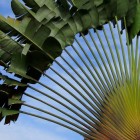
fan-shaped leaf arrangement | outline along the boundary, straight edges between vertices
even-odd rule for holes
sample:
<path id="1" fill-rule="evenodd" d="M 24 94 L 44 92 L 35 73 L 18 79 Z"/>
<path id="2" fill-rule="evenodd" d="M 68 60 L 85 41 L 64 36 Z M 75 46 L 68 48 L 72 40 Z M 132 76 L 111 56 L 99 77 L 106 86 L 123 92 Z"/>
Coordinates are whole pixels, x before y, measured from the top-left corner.
<path id="1" fill-rule="evenodd" d="M 140 135 L 139 129 L 140 125 L 139 96 L 139 89 L 140 65 L 139 46 L 140 16 L 140 6 L 138 0 L 80 0 L 56 0 L 23 0 L 25 5 L 21 4 L 18 0 L 12 0 L 12 9 L 16 16 L 16 19 L 0 17 L 0 63 L 8 74 L 7 76 L 1 73 L 0 98 L 0 108 L 1 112 L 0 119 L 5 118 L 6 124 L 17 120 L 19 113 L 29 115 L 59 124 L 80 134 L 87 140 L 131 140 L 139 139 Z M 22 101 L 23 95 L 30 99 L 30 103 Z M 8 76 L 12 72 L 14 76 Z M 42 75 L 43 80 L 39 80 Z M 111 22 L 113 22 L 114 28 Z M 77 33 L 79 33 L 79 38 Z"/>

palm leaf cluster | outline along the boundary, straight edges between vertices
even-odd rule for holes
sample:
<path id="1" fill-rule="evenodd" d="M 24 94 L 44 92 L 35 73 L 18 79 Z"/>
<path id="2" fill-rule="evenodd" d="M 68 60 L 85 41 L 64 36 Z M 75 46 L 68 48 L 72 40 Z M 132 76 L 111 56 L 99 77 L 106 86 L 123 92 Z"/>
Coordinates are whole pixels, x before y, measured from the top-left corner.
<path id="1" fill-rule="evenodd" d="M 7 73 L 13 73 L 12 77 L 6 75 L 1 72 L 0 99 L 0 108 L 1 112 L 0 119 L 5 118 L 6 125 L 12 121 L 16 121 L 20 113 L 36 117 L 56 123 L 72 130 L 82 135 L 86 140 L 99 139 L 115 139 L 130 140 L 139 139 L 139 118 L 140 114 L 139 109 L 139 70 L 140 72 L 139 51 L 140 12 L 140 5 L 138 0 L 80 0 L 23 0 L 25 5 L 17 0 L 12 0 L 11 5 L 17 19 L 0 17 L 0 63 Z M 29 104 L 21 100 L 23 95 L 28 97 L 29 99 L 34 100 L 48 106 L 53 109 L 47 111 L 31 103 Z M 38 111 L 56 118 L 56 120 L 43 115 L 39 115 Z M 42 75 L 47 79 L 45 83 L 39 80 Z M 37 85 L 41 85 L 44 90 L 37 89 Z M 60 69 L 54 69 L 56 64 Z M 81 37 L 76 37 L 78 32 Z M 115 27 L 117 28 L 112 28 L 112 22 Z M 49 72 L 50 70 L 53 74 L 53 77 Z M 32 110 L 36 110 L 36 112 L 31 113 Z M 42 99 L 38 97 L 43 96 L 45 97 Z M 59 87 L 58 91 L 55 87 Z M 56 77 L 60 78 L 57 81 Z M 37 96 L 38 92 L 41 95 Z"/>

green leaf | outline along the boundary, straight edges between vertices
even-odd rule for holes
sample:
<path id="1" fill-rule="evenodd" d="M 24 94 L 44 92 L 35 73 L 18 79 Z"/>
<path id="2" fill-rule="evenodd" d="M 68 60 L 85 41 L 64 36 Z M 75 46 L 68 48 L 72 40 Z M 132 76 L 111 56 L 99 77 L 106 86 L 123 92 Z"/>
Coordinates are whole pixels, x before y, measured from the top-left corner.
<path id="1" fill-rule="evenodd" d="M 30 44 L 26 44 L 24 47 L 23 51 L 22 49 L 22 54 L 26 56 L 30 48 Z"/>
<path id="2" fill-rule="evenodd" d="M 104 0 L 94 0 L 94 4 L 97 6 L 101 5 L 101 3 L 102 5 Z"/>
<path id="3" fill-rule="evenodd" d="M 7 67 L 9 66 L 1 60 L 0 61 L 0 66 Z"/>
<path id="4" fill-rule="evenodd" d="M 121 17 L 125 16 L 128 10 L 129 6 L 129 0 L 117 0 L 117 14 L 116 14 L 118 18 Z"/>
<path id="5" fill-rule="evenodd" d="M 42 47 L 43 49 L 44 50 L 50 54 L 52 55 L 50 56 L 53 56 L 55 58 L 59 56 L 60 56 L 61 52 L 62 54 L 62 49 L 60 43 L 55 39 L 56 38 L 51 37 L 47 38 L 47 39 L 44 43 Z"/>
<path id="6" fill-rule="evenodd" d="M 12 38 L 4 33 L 5 32 L 0 31 L 0 45 L 1 43 L 0 50 L 0 59 L 3 63 L 7 64 L 5 63 L 9 62 L 13 53 L 18 52 L 22 50 L 22 45 L 17 42 Z"/>
<path id="7" fill-rule="evenodd" d="M 136 8 L 136 12 L 133 23 L 131 26 L 129 34 L 129 39 L 131 40 L 137 35 L 140 30 L 140 4 L 138 4 Z"/>
<path id="8" fill-rule="evenodd" d="M 29 64 L 29 65 L 38 70 L 42 73 L 43 71 L 44 73 L 44 69 L 45 70 L 50 66 L 48 65 L 52 63 L 52 59 L 51 61 L 50 58 L 43 54 L 42 52 L 38 51 L 33 51 L 31 52 L 27 55 L 28 59 L 27 57 Z"/>
<path id="9" fill-rule="evenodd" d="M 129 3 L 129 9 L 128 9 L 125 19 L 126 17 L 126 21 L 127 27 L 131 26 L 132 22 L 133 23 L 135 15 L 136 15 L 136 13 L 137 1 L 136 0 L 134 1 L 135 0 L 130 0 Z"/>
<path id="10" fill-rule="evenodd" d="M 72 0 L 72 1 L 75 7 L 76 6 L 78 8 L 79 8 L 85 4 L 85 3 L 89 1 L 90 0 L 79 0 L 81 1 L 77 0 Z"/>
<path id="11" fill-rule="evenodd" d="M 92 22 L 92 27 L 95 28 L 99 25 L 99 15 L 97 9 L 98 8 L 95 8 L 91 10 L 90 9 L 89 14 L 90 16 L 92 21 L 91 24 Z"/>
<path id="12" fill-rule="evenodd" d="M 22 16 L 27 13 L 27 12 L 24 7 L 22 3 L 20 2 L 18 1 L 20 0 L 12 0 L 11 3 L 11 7 L 16 17 L 18 17 Z"/>
<path id="13" fill-rule="evenodd" d="M 10 67 L 8 68 L 8 72 L 13 72 L 22 76 L 26 77 L 27 70 L 28 64 L 27 66 L 26 56 L 25 56 L 20 53 L 15 53 L 17 54 L 14 54 L 12 58 Z"/>
<path id="14" fill-rule="evenodd" d="M 37 11 L 39 7 L 39 5 L 34 1 L 36 0 L 23 0 L 23 1 L 27 7 L 28 6 L 30 9 L 31 7 L 33 11 Z"/>
<path id="15" fill-rule="evenodd" d="M 3 79 L 4 80 L 4 84 L 5 84 L 9 86 L 19 86 L 23 87 L 27 86 L 27 85 L 20 82 L 16 80 L 12 79 L 7 76 L 1 75 L 1 72 L 0 75 L 0 79 Z"/>
<path id="16" fill-rule="evenodd" d="M 61 4 L 65 7 L 64 8 L 68 10 L 70 7 L 70 5 L 69 5 L 67 0 L 60 0 Z"/>
<path id="17" fill-rule="evenodd" d="M 1 108 L 0 106 L 0 112 L 1 112 L 3 117 L 11 115 L 14 115 L 19 113 L 19 111 L 6 109 L 7 108 Z"/>
<path id="18" fill-rule="evenodd" d="M 7 17 L 9 18 L 4 18 L 4 17 L 0 15 L 0 29 L 3 31 L 8 33 L 8 32 L 12 31 L 13 27 L 18 27 L 20 23 L 20 21 L 16 20 L 13 18 Z M 7 23 L 8 23 L 8 24 L 7 25 Z"/>
<path id="19" fill-rule="evenodd" d="M 8 101 L 8 105 L 19 104 L 23 104 L 25 102 L 17 99 L 9 99 Z"/>

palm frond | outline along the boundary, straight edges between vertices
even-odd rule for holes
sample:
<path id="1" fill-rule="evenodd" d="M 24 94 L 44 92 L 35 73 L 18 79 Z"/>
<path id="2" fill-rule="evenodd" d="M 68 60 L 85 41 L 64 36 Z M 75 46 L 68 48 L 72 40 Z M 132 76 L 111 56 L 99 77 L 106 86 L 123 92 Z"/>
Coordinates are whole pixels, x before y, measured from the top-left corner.
<path id="1" fill-rule="evenodd" d="M 7 18 L 0 16 L 0 62 L 8 73 L 14 73 L 14 77 L 5 76 L 1 72 L 0 76 L 2 83 L 0 87 L 0 117 L 1 121 L 5 116 L 5 124 L 10 123 L 11 120 L 16 121 L 19 113 L 43 119 L 60 125 L 72 130 L 81 135 L 87 140 L 110 139 L 131 140 L 139 138 L 139 80 L 140 68 L 139 45 L 139 38 L 138 34 L 140 29 L 139 24 L 139 2 L 126 0 L 122 1 L 118 0 L 110 1 L 84 0 L 80 1 L 76 0 L 69 1 L 65 0 L 23 0 L 25 5 L 21 4 L 18 0 L 12 0 L 12 7 L 17 19 Z M 30 99 L 30 103 L 21 101 L 23 95 Z M 115 23 L 113 28 L 111 22 Z M 79 38 L 77 33 L 79 33 Z M 38 80 L 43 78 L 43 80 Z"/>
<path id="2" fill-rule="evenodd" d="M 38 81 L 34 79 L 43 89 L 42 91 L 34 85 L 28 85 L 30 92 L 27 91 L 23 94 L 32 100 L 34 100 L 45 106 L 48 106 L 53 109 L 41 109 L 39 106 L 37 107 L 31 103 L 23 103 L 24 109 L 21 109 L 20 113 L 36 117 L 59 124 L 80 134 L 86 139 L 107 139 L 111 138 L 116 139 L 136 139 L 139 134 L 139 77 L 139 68 L 140 70 L 139 61 L 139 37 L 136 37 L 133 41 L 133 45 L 129 44 L 125 44 L 122 40 L 129 40 L 126 33 L 120 34 L 120 24 L 116 19 L 116 28 L 113 28 L 111 24 L 105 25 L 104 24 L 103 31 L 95 31 L 91 28 L 86 36 L 82 35 L 81 37 L 75 37 L 75 43 L 64 50 L 64 51 L 60 57 L 54 61 L 54 65 L 50 66 L 51 76 L 47 72 L 43 73 L 44 80 Z M 60 73 L 59 67 L 65 71 Z M 41 94 L 42 98 L 34 94 Z M 30 111 L 26 112 L 26 108 L 30 108 Z M 40 114 L 39 112 L 46 114 L 45 116 Z M 57 119 L 51 119 L 50 115 Z M 47 80 L 49 84 L 45 84 Z M 45 101 L 49 99 L 51 101 Z"/>

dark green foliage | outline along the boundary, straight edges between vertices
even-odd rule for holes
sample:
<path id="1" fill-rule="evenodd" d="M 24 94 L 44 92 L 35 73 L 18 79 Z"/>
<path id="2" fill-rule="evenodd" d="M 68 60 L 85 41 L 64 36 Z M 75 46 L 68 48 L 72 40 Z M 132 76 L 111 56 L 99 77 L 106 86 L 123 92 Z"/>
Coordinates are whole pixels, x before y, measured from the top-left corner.
<path id="1" fill-rule="evenodd" d="M 27 87 L 28 83 L 35 83 L 35 81 L 38 81 L 44 71 L 47 70 L 52 63 L 57 57 L 61 55 L 63 49 L 73 43 L 75 34 L 83 32 L 85 35 L 88 29 L 92 27 L 98 29 L 104 24 L 108 22 L 113 20 L 116 15 L 119 19 L 126 18 L 127 26 L 129 33 L 130 40 L 138 34 L 140 30 L 140 7 L 136 0 L 56 0 L 58 1 L 50 0 L 22 0 L 26 4 L 24 5 L 17 0 L 12 0 L 11 6 L 14 13 L 15 13 L 16 19 L 0 17 L 0 64 L 9 72 L 15 73 L 15 77 L 21 78 L 19 83 L 13 80 L 10 83 L 6 82 L 1 85 L 0 94 L 1 102 L 0 100 L 1 114 L 1 119 L 6 115 L 6 123 L 9 123 L 11 119 L 14 121 L 18 118 L 17 112 L 4 113 L 5 109 L 19 110 L 22 104 L 21 99 L 23 94 Z M 20 95 L 16 100 L 14 99 L 15 95 Z M 122 24 L 122 29 L 124 29 L 124 24 Z M 24 83 L 26 86 L 20 86 Z M 0 77 L 5 80 L 3 76 Z M 10 105 L 7 103 L 10 102 Z"/>

